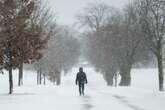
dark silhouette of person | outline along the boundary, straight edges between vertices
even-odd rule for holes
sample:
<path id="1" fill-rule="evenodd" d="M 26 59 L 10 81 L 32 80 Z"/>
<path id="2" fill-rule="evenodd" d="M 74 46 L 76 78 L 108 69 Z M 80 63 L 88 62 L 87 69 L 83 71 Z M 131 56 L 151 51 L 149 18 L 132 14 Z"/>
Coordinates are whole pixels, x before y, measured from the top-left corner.
<path id="1" fill-rule="evenodd" d="M 80 66 L 79 71 L 77 74 L 76 79 L 76 85 L 80 86 L 79 87 L 79 92 L 80 96 L 83 95 L 84 95 L 84 85 L 88 83 L 86 74 L 87 73 L 83 72 L 83 68 L 81 67 Z"/>

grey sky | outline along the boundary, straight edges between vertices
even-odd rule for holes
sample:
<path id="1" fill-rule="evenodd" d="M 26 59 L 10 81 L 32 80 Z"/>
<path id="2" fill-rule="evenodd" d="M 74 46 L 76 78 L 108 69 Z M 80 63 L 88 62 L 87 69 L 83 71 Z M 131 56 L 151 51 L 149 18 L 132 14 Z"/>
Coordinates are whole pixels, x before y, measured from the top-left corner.
<path id="1" fill-rule="evenodd" d="M 96 1 L 102 1 L 108 4 L 109 5 L 120 8 L 123 7 L 124 4 L 128 2 L 128 0 L 49 0 L 51 6 L 54 11 L 55 9 L 56 14 L 57 12 L 58 17 L 57 21 L 61 24 L 71 25 L 75 22 L 76 18 L 75 17 L 78 12 L 84 8 L 82 7 L 85 7 L 88 3 Z"/>

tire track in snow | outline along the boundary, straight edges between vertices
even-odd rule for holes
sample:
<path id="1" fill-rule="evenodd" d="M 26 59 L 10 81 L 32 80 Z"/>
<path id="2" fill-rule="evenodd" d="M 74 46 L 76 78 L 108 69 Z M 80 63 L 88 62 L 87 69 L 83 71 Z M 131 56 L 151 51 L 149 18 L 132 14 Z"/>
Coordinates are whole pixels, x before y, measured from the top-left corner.
<path id="1" fill-rule="evenodd" d="M 134 110 L 148 110 L 135 105 L 129 103 L 128 99 L 127 101 L 126 98 L 123 96 L 121 96 L 109 93 L 104 93 L 100 91 L 95 88 L 90 86 L 89 88 L 94 90 L 98 92 L 96 93 L 99 93 L 103 95 L 104 94 L 110 95 L 114 98 L 116 99 L 130 108 Z"/>
<path id="2" fill-rule="evenodd" d="M 128 106 L 129 107 L 134 110 L 147 110 L 145 109 L 144 109 L 129 103 L 126 99 L 125 97 L 116 95 L 113 95 L 111 96 L 117 99 L 121 102 Z"/>

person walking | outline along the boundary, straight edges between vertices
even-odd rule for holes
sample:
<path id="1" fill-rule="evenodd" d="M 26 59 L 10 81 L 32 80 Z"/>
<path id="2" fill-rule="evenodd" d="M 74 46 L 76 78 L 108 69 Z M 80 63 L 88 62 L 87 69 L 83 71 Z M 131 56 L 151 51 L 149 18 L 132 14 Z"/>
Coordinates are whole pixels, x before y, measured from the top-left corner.
<path id="1" fill-rule="evenodd" d="M 80 66 L 79 71 L 76 76 L 76 85 L 80 86 L 79 87 L 79 92 L 80 96 L 83 95 L 84 95 L 84 90 L 85 86 L 84 88 L 85 84 L 87 84 L 88 83 L 86 74 L 87 73 L 83 72 L 83 68 L 81 67 Z"/>

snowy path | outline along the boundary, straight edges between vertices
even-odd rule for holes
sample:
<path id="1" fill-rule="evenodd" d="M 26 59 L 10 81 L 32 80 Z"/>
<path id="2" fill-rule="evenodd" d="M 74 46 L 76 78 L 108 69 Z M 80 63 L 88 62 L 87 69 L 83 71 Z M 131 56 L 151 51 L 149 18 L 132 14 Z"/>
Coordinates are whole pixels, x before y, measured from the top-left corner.
<path id="1" fill-rule="evenodd" d="M 0 88 L 2 88 L 2 92 L 0 89 L 0 110 L 164 110 L 165 108 L 165 93 L 160 93 L 156 91 L 151 88 L 147 89 L 148 85 L 144 86 L 144 84 L 141 88 L 141 80 L 133 79 L 135 80 L 135 85 L 133 82 L 133 87 L 127 88 L 121 88 L 107 87 L 101 75 L 100 74 L 96 74 L 92 68 L 86 68 L 85 70 L 87 73 L 88 78 L 88 82 L 89 82 L 86 88 L 86 95 L 82 97 L 79 96 L 78 92 L 78 88 L 75 84 L 75 79 L 76 71 L 78 70 L 73 70 L 73 72 L 72 72 L 65 77 L 63 77 L 62 84 L 61 86 L 55 86 L 51 84 L 47 84 L 46 86 L 39 86 L 35 85 L 35 78 L 36 78 L 34 74 L 29 73 L 29 75 L 25 75 L 25 82 L 24 86 L 20 88 L 15 86 L 15 93 L 12 95 L 5 94 L 8 88 L 6 88 L 7 84 L 7 76 L 1 76 L 0 79 L 2 83 L 0 84 Z M 146 84 L 150 84 L 150 79 L 148 82 L 146 80 Z M 146 74 L 146 77 L 151 76 L 153 75 L 150 75 Z M 140 78 L 137 75 L 136 78 Z M 154 81 L 152 80 L 151 80 L 152 83 Z M 136 81 L 139 81 L 138 84 Z"/>

